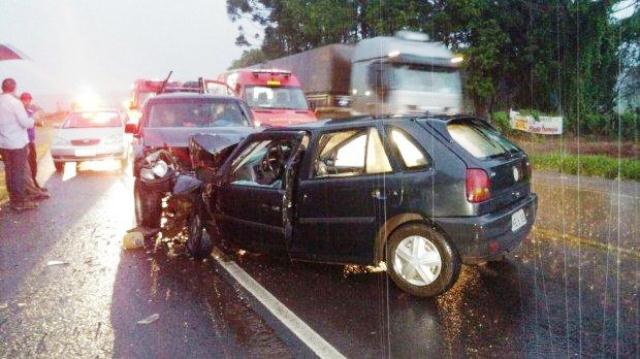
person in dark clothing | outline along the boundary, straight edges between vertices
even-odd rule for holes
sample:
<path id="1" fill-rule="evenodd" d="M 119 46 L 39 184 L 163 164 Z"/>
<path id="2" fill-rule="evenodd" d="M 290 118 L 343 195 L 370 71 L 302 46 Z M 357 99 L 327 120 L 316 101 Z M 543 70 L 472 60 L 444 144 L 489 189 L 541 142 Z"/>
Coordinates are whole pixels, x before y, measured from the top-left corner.
<path id="1" fill-rule="evenodd" d="M 26 210 L 34 209 L 39 206 L 29 198 L 25 188 L 27 183 L 25 176 L 25 171 L 27 164 L 27 149 L 28 139 L 27 128 L 33 127 L 33 119 L 29 118 L 22 103 L 15 97 L 16 83 L 13 79 L 8 78 L 2 81 L 2 94 L 0 94 L 0 150 L 5 163 L 5 174 L 6 184 L 10 197 L 11 208 L 16 211 L 20 212 Z"/>
<path id="2" fill-rule="evenodd" d="M 46 189 L 40 186 L 37 181 L 37 156 L 35 140 L 35 123 L 33 127 L 27 129 L 29 141 L 28 146 L 28 161 L 30 169 L 30 175 L 34 185 L 38 188 L 46 191 Z M 20 99 L 24 105 L 26 111 L 29 117 L 33 119 L 36 110 L 32 104 L 32 98 L 31 94 L 27 92 L 23 92 L 20 97 Z"/>

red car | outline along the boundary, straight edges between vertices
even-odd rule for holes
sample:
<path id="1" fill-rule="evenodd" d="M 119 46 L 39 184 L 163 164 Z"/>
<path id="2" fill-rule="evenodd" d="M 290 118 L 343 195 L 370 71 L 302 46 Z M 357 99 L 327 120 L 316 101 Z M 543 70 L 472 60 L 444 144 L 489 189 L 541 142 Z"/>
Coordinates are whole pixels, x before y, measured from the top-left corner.
<path id="1" fill-rule="evenodd" d="M 240 69 L 223 73 L 217 79 L 224 82 L 241 98 L 251 107 L 257 125 L 268 127 L 279 127 L 316 121 L 317 119 L 314 112 L 310 110 L 301 85 L 297 78 L 290 71 L 263 69 Z"/>

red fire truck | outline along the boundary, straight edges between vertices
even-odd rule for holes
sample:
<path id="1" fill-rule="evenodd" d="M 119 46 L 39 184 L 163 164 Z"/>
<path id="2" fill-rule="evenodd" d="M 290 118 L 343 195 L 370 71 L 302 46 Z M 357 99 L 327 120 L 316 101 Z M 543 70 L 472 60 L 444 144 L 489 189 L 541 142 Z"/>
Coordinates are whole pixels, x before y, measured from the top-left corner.
<path id="1" fill-rule="evenodd" d="M 134 81 L 128 103 L 128 110 L 129 122 L 137 123 L 142 112 L 142 107 L 147 99 L 156 95 L 161 92 L 165 93 L 174 92 L 200 92 L 202 91 L 200 82 L 193 81 L 184 83 L 176 81 L 168 81 L 172 73 L 170 72 L 166 80 L 160 80 L 138 79 Z"/>
<path id="2" fill-rule="evenodd" d="M 310 110 L 300 82 L 290 71 L 271 69 L 239 69 L 226 72 L 219 76 L 218 80 L 225 83 L 241 98 L 251 107 L 256 121 L 263 126 L 276 127 L 311 122 L 317 120 L 314 112 Z"/>

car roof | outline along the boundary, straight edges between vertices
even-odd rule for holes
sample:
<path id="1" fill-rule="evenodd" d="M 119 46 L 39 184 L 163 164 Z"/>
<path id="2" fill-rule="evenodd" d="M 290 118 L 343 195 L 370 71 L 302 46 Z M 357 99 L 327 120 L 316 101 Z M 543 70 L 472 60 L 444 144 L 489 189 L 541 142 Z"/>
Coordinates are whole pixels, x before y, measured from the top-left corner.
<path id="1" fill-rule="evenodd" d="M 239 99 L 235 97 L 231 96 L 224 96 L 207 94 L 192 92 L 173 92 L 169 93 L 165 93 L 152 97 L 148 99 L 149 103 L 154 102 L 160 102 L 164 100 L 172 100 L 193 99 L 197 99 L 204 100 L 208 99 L 215 100 L 232 100 L 239 101 Z"/>
<path id="2" fill-rule="evenodd" d="M 312 132 L 320 130 L 326 130 L 348 128 L 356 126 L 373 126 L 378 123 L 382 122 L 391 124 L 401 122 L 417 120 L 424 120 L 428 122 L 432 122 L 447 123 L 454 120 L 467 119 L 476 118 L 469 115 L 427 115 L 413 116 L 409 115 L 397 116 L 388 116 L 378 117 L 365 115 L 367 116 L 358 116 L 350 118 L 333 120 L 327 119 L 284 127 L 268 128 L 266 132 L 276 131 L 280 132 L 285 131 L 308 131 Z"/>

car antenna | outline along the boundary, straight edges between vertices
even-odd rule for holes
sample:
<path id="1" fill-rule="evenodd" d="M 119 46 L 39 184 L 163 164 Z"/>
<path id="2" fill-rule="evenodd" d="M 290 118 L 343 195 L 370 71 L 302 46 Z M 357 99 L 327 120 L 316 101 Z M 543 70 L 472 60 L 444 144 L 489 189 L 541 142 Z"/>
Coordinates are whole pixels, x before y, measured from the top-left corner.
<path id="1" fill-rule="evenodd" d="M 171 70 L 163 82 L 160 88 L 156 94 L 162 94 L 164 91 L 167 84 L 169 80 L 172 75 L 173 71 Z"/>

